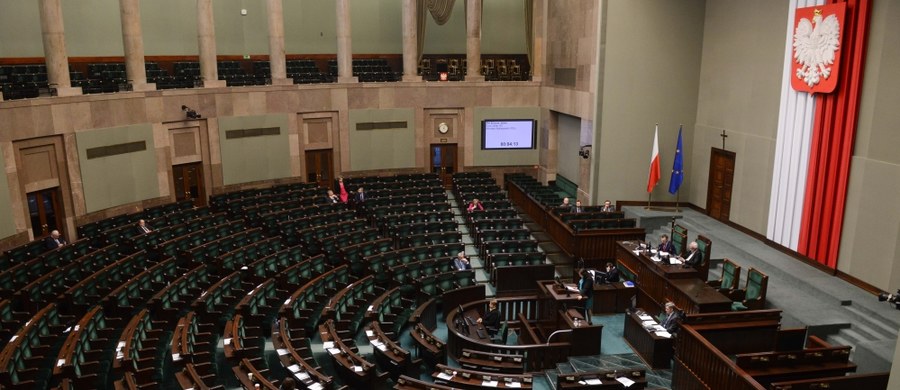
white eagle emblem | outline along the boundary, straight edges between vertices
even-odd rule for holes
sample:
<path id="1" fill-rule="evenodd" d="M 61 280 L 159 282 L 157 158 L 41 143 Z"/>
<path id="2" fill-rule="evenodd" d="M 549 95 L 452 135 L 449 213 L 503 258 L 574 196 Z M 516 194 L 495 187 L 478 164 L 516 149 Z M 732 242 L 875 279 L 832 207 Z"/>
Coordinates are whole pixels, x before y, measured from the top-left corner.
<path id="1" fill-rule="evenodd" d="M 823 19 L 820 10 L 816 10 L 812 20 L 801 18 L 795 30 L 793 44 L 794 51 L 793 56 L 796 62 L 800 65 L 796 71 L 796 77 L 811 87 L 817 84 L 823 79 L 827 79 L 831 73 L 831 66 L 835 60 L 835 53 L 840 46 L 840 26 L 837 16 L 833 14 Z"/>

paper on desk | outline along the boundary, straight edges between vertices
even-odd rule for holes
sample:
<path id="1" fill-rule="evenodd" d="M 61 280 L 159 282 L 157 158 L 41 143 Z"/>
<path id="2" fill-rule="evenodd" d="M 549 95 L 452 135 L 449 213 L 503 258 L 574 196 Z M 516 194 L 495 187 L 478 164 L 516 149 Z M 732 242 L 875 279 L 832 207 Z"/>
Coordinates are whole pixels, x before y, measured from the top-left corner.
<path id="1" fill-rule="evenodd" d="M 663 257 L 666 257 L 671 255 L 668 252 L 662 251 L 658 253 L 660 254 L 659 255 Z"/>
<path id="2" fill-rule="evenodd" d="M 374 332 L 371 330 L 366 330 L 366 333 L 367 337 L 372 337 L 374 336 Z"/>
<path id="3" fill-rule="evenodd" d="M 382 351 L 387 351 L 387 347 L 383 344 L 377 344 L 376 347 L 377 348 Z"/>
<path id="4" fill-rule="evenodd" d="M 337 348 L 330 348 L 329 347 L 328 352 L 333 355 L 337 355 L 341 353 L 341 350 Z"/>
<path id="5" fill-rule="evenodd" d="M 643 321 L 652 321 L 653 319 L 653 317 L 649 315 L 645 314 L 642 314 L 637 317 Z"/>
<path id="6" fill-rule="evenodd" d="M 332 341 L 328 341 L 323 343 L 323 348 L 325 349 L 329 349 L 334 347 L 334 342 Z"/>
<path id="7" fill-rule="evenodd" d="M 651 327 L 657 324 L 656 323 L 656 322 L 651 319 L 652 320 L 646 320 L 642 322 L 642 326 L 647 327 Z"/>
<path id="8" fill-rule="evenodd" d="M 499 381 L 483 381 L 482 384 L 482 386 L 491 387 L 497 387 L 499 383 L 497 382 Z"/>
<path id="9" fill-rule="evenodd" d="M 507 382 L 505 387 L 510 388 L 521 388 L 521 383 L 517 382 Z"/>
<path id="10" fill-rule="evenodd" d="M 657 256 L 653 256 L 652 258 L 651 256 L 651 260 L 653 260 L 655 262 L 661 262 L 662 259 L 661 258 Z"/>
<path id="11" fill-rule="evenodd" d="M 584 381 L 586 385 L 600 385 L 602 384 L 602 380 L 597 378 L 590 378 L 592 379 L 587 379 Z"/>
<path id="12" fill-rule="evenodd" d="M 641 252 L 640 250 L 633 250 L 632 252 L 637 256 L 639 256 Z"/>
<path id="13" fill-rule="evenodd" d="M 363 367 L 362 366 L 358 366 L 354 365 L 353 368 L 354 372 L 361 372 L 363 371 Z"/>
<path id="14" fill-rule="evenodd" d="M 294 364 L 287 367 L 289 371 L 293 372 L 291 373 L 296 373 L 300 371 L 301 368 L 300 367 L 298 364 Z"/>
<path id="15" fill-rule="evenodd" d="M 439 379 L 446 380 L 451 380 L 452 378 L 452 376 L 446 373 L 442 372 L 437 375 L 438 380 Z"/>
<path id="16" fill-rule="evenodd" d="M 654 328 L 657 331 L 667 331 L 666 328 L 660 325 L 655 325 Z"/>
<path id="17" fill-rule="evenodd" d="M 660 337 L 671 338 L 671 334 L 669 332 L 665 331 L 656 331 L 655 334 Z"/>
<path id="18" fill-rule="evenodd" d="M 683 264 L 683 261 L 679 259 L 674 258 L 670 258 L 670 264 L 675 265 L 679 265 Z"/>
<path id="19" fill-rule="evenodd" d="M 310 378 L 309 374 L 305 372 L 300 372 L 295 375 L 299 380 L 300 380 L 304 382 Z M 314 388 L 312 387 L 314 386 L 309 386 L 310 389 Z"/>
<path id="20" fill-rule="evenodd" d="M 617 381 L 623 384 L 626 388 L 629 387 L 635 383 L 634 381 L 626 377 L 620 377 L 615 379 L 617 380 Z"/>
<path id="21" fill-rule="evenodd" d="M 290 353 L 289 352 L 287 349 L 276 349 L 277 354 L 280 356 L 286 355 Z"/>
<path id="22" fill-rule="evenodd" d="M 307 387 L 311 390 L 323 390 L 324 388 L 322 384 L 318 383 L 315 383 Z"/>
<path id="23" fill-rule="evenodd" d="M 568 291 L 577 292 L 579 291 L 577 287 L 571 286 L 566 286 L 566 288 Z"/>

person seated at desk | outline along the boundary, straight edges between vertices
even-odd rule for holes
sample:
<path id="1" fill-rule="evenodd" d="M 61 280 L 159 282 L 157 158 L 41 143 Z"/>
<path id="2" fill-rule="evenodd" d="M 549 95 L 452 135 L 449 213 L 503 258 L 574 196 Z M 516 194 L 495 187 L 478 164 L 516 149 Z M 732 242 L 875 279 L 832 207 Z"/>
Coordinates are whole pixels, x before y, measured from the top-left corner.
<path id="1" fill-rule="evenodd" d="M 472 269 L 471 265 L 468 258 L 466 257 L 464 252 L 459 252 L 457 257 L 454 260 L 454 269 L 458 271 Z"/>
<path id="2" fill-rule="evenodd" d="M 359 187 L 355 196 L 354 197 L 354 202 L 358 205 L 364 204 L 366 199 L 366 196 L 363 187 Z"/>
<path id="3" fill-rule="evenodd" d="M 144 234 L 149 233 L 153 230 L 146 224 L 145 220 L 141 219 L 138 221 L 137 228 L 137 234 Z"/>
<path id="4" fill-rule="evenodd" d="M 661 326 L 665 328 L 672 336 L 676 335 L 679 329 L 681 319 L 681 315 L 679 311 L 673 302 L 667 302 L 665 305 L 665 319 L 661 322 Z"/>
<path id="5" fill-rule="evenodd" d="M 482 325 L 487 329 L 489 335 L 491 336 L 495 335 L 498 331 L 501 323 L 497 300 L 490 300 L 489 303 L 488 310 L 483 317 L 478 319 L 477 322 Z"/>
<path id="6" fill-rule="evenodd" d="M 657 248 L 658 252 L 665 252 L 671 255 L 677 255 L 676 249 L 673 243 L 669 241 L 669 237 L 665 234 L 660 235 L 660 243 Z"/>
<path id="7" fill-rule="evenodd" d="M 572 207 L 572 203 L 571 205 L 570 200 L 568 197 L 564 197 L 561 204 L 558 207 L 566 209 L 562 212 L 568 212 Z"/>
<path id="8" fill-rule="evenodd" d="M 607 261 L 606 266 L 606 275 L 604 279 L 606 283 L 612 283 L 619 282 L 620 278 L 619 277 L 619 272 L 613 263 Z"/>
<path id="9" fill-rule="evenodd" d="M 331 190 L 327 190 L 327 194 L 325 199 L 327 204 L 337 204 L 341 203 L 341 200 L 338 195 L 337 195 Z"/>
<path id="10" fill-rule="evenodd" d="M 689 251 L 686 258 L 685 256 L 683 262 L 684 266 L 689 266 L 695 268 L 699 267 L 703 262 L 703 253 L 698 250 L 698 245 L 695 240 L 689 244 Z"/>
<path id="11" fill-rule="evenodd" d="M 50 234 L 45 240 L 45 245 L 46 249 L 50 250 L 62 247 L 66 244 L 65 238 L 61 237 L 59 230 L 53 230 Z"/>
<path id="12" fill-rule="evenodd" d="M 584 300 L 584 313 L 589 325 L 592 325 L 592 317 L 593 295 L 594 291 L 593 286 L 594 286 L 593 277 L 590 272 L 583 268 L 582 268 L 577 272 L 581 277 L 578 283 L 579 296 L 578 301 Z"/>
<path id="13" fill-rule="evenodd" d="M 571 212 L 576 213 L 581 213 L 585 211 L 581 201 L 579 200 L 577 200 L 574 207 L 572 207 Z"/>
<path id="14" fill-rule="evenodd" d="M 469 212 L 478 211 L 484 211 L 484 208 L 479 199 L 475 198 L 469 204 L 467 208 L 468 213 Z"/>
<path id="15" fill-rule="evenodd" d="M 295 390 L 296 388 L 296 381 L 292 378 L 290 377 L 286 377 L 282 382 L 279 388 L 279 390 Z"/>
<path id="16" fill-rule="evenodd" d="M 614 212 L 615 210 L 615 206 L 612 205 L 610 200 L 606 200 L 604 203 L 604 204 L 601 209 L 601 212 Z"/>

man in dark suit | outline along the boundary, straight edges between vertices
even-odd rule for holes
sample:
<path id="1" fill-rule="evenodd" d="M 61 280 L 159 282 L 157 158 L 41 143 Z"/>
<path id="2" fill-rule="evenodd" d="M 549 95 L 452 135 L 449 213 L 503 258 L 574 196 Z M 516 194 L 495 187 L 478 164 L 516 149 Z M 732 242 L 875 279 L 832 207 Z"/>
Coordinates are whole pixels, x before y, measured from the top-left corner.
<path id="1" fill-rule="evenodd" d="M 677 255 L 675 245 L 668 239 L 669 237 L 665 234 L 660 235 L 660 243 L 657 249 L 660 252 L 665 252 L 671 255 Z"/>
<path id="2" fill-rule="evenodd" d="M 679 329 L 681 316 L 674 303 L 668 301 L 665 305 L 665 310 L 666 316 L 661 324 L 671 335 L 676 335 Z"/>
<path id="3" fill-rule="evenodd" d="M 577 200 L 574 207 L 572 208 L 572 212 L 575 213 L 580 213 L 584 212 L 584 208 L 580 200 Z"/>
<path id="4" fill-rule="evenodd" d="M 694 241 L 689 244 L 689 251 L 686 257 L 684 257 L 684 265 L 689 266 L 696 268 L 703 264 L 703 253 L 698 250 L 698 244 Z"/>
<path id="5" fill-rule="evenodd" d="M 468 258 L 466 257 L 464 252 L 459 252 L 457 257 L 454 260 L 454 266 L 455 270 L 460 271 L 470 269 L 472 268 Z"/>
<path id="6" fill-rule="evenodd" d="M 356 204 L 361 204 L 365 203 L 366 199 L 366 196 L 363 187 L 359 187 L 354 197 L 354 200 Z"/>
<path id="7" fill-rule="evenodd" d="M 497 300 L 493 299 L 489 302 L 488 310 L 483 317 L 478 319 L 477 322 L 483 325 L 487 330 L 489 335 L 493 336 L 497 333 L 500 327 L 501 320 L 500 317 Z"/>
<path id="8" fill-rule="evenodd" d="M 62 247 L 67 244 L 66 243 L 65 239 L 61 236 L 58 230 L 53 230 L 50 234 L 45 240 L 45 245 L 46 249 L 50 250 Z"/>
<path id="9" fill-rule="evenodd" d="M 605 281 L 608 283 L 614 283 L 619 281 L 619 272 L 613 263 L 607 261 L 606 266 L 606 276 Z"/>
<path id="10" fill-rule="evenodd" d="M 601 208 L 601 212 L 614 212 L 615 210 L 615 206 L 613 206 L 609 200 L 606 200 L 604 203 L 603 207 Z"/>
<path id="11" fill-rule="evenodd" d="M 153 230 L 146 224 L 145 220 L 142 219 L 138 221 L 136 232 L 139 234 L 144 234 L 149 233 Z"/>
<path id="12" fill-rule="evenodd" d="M 579 296 L 578 300 L 584 302 L 584 314 L 589 325 L 592 325 L 593 290 L 594 282 L 590 272 L 583 268 L 578 271 L 581 278 L 578 283 Z"/>

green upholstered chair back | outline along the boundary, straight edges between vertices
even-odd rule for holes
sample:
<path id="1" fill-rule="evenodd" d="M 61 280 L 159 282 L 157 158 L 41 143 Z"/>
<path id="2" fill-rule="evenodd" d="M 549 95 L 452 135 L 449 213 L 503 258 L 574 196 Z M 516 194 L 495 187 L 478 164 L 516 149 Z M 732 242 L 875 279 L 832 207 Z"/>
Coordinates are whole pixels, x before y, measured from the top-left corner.
<path id="1" fill-rule="evenodd" d="M 748 272 L 748 279 L 746 289 L 746 293 L 745 300 L 753 300 L 761 298 L 763 290 L 764 283 L 767 277 L 755 269 L 751 268 Z"/>
<path id="2" fill-rule="evenodd" d="M 736 278 L 739 278 L 739 275 L 735 275 L 737 270 L 739 273 L 739 268 L 734 263 L 727 259 L 724 260 L 723 266 L 723 270 L 720 288 L 727 289 L 733 289 L 737 283 Z"/>
<path id="3" fill-rule="evenodd" d="M 616 266 L 619 272 L 621 280 L 625 281 L 625 280 L 634 282 L 636 279 L 636 274 L 630 269 L 624 265 L 617 262 Z"/>
<path id="4" fill-rule="evenodd" d="M 685 254 L 687 247 L 687 236 L 688 230 L 684 227 L 678 224 L 674 225 L 672 230 L 671 239 L 676 250 L 680 254 Z"/>

